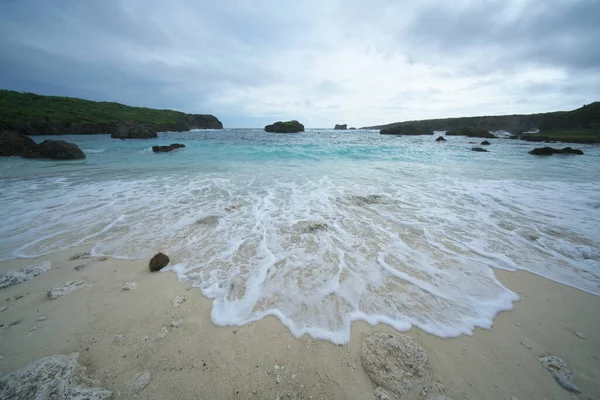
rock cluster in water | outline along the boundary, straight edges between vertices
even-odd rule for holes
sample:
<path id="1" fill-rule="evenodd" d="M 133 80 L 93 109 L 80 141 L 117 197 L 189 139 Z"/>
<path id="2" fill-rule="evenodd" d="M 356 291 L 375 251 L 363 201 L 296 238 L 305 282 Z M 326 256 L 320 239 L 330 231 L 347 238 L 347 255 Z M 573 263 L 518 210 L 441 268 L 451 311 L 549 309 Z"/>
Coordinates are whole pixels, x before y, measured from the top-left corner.
<path id="1" fill-rule="evenodd" d="M 122 124 L 117 126 L 115 130 L 111 135 L 111 138 L 124 139 L 138 139 L 157 138 L 157 133 L 153 129 L 141 125 L 129 124 Z"/>
<path id="2" fill-rule="evenodd" d="M 446 140 L 443 136 L 439 136 L 436 140 L 436 142 L 445 142 Z"/>
<path id="3" fill-rule="evenodd" d="M 160 252 L 159 252 L 150 260 L 149 264 L 149 268 L 151 272 L 154 272 L 159 271 L 163 268 L 169 264 L 170 260 L 168 256 Z"/>
<path id="4" fill-rule="evenodd" d="M 78 363 L 78 352 L 69 356 L 63 355 L 55 355 L 37 360 L 20 369 L 9 374 L 0 379 L 0 399 L 42 399 L 65 400 L 78 399 L 101 400 L 110 398 L 113 393 L 98 386 L 99 382 L 92 380 L 87 376 L 85 367 Z"/>
<path id="5" fill-rule="evenodd" d="M 288 121 L 284 122 L 280 121 L 276 122 L 273 124 L 265 126 L 264 130 L 267 132 L 278 133 L 291 133 L 304 132 L 304 125 L 300 123 L 296 120 L 291 120 L 293 121 Z"/>
<path id="6" fill-rule="evenodd" d="M 183 144 L 175 143 L 167 146 L 152 146 L 152 148 L 153 152 L 157 153 L 164 152 L 169 152 L 179 148 L 182 148 L 187 147 Z"/>
<path id="7" fill-rule="evenodd" d="M 428 357 L 423 348 L 409 336 L 393 333 L 377 332 L 368 336 L 361 345 L 361 352 L 360 356 L 363 367 L 371 379 L 378 387 L 376 391 L 381 398 L 421 398 L 422 393 L 426 393 L 432 385 L 432 375 Z"/>
<path id="8" fill-rule="evenodd" d="M 35 142 L 29 137 L 23 134 L 10 131 L 5 131 L 0 134 L 0 156 L 19 156 L 25 158 L 43 158 L 67 160 L 87 158 L 85 153 L 75 144 L 60 140 L 46 140 L 39 144 Z"/>
<path id="9" fill-rule="evenodd" d="M 541 148 L 536 148 L 529 152 L 529 154 L 536 155 L 544 155 L 542 156 L 557 154 L 567 154 L 584 155 L 583 151 L 569 147 L 566 147 L 562 149 L 558 149 L 550 147 L 545 147 Z"/>

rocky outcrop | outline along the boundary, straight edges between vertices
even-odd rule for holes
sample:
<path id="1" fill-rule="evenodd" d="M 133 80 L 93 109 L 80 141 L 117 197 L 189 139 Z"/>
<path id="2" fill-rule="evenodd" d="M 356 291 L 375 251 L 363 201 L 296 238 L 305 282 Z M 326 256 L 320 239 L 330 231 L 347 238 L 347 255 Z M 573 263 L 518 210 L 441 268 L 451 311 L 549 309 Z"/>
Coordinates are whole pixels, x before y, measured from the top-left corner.
<path id="1" fill-rule="evenodd" d="M 463 128 L 447 132 L 447 135 L 454 136 L 465 136 L 469 137 L 488 138 L 496 138 L 496 136 L 488 131 L 483 129 L 479 129 L 470 127 L 463 127 Z"/>
<path id="2" fill-rule="evenodd" d="M 347 124 L 336 124 L 334 128 L 334 130 L 347 130 Z"/>
<path id="3" fill-rule="evenodd" d="M 570 147 L 566 147 L 562 149 L 558 149 L 549 147 L 545 147 L 541 148 L 536 148 L 528 153 L 534 155 L 547 156 L 557 154 L 565 154 L 584 155 L 583 151 L 578 149 L 574 149 Z"/>
<path id="4" fill-rule="evenodd" d="M 380 130 L 380 134 L 397 135 L 428 135 L 433 133 L 433 131 L 427 128 L 414 125 L 400 125 L 402 126 L 397 126 L 386 128 Z"/>
<path id="5" fill-rule="evenodd" d="M 29 137 L 23 134 L 11 131 L 6 131 L 1 133 L 0 134 L 0 156 L 23 156 L 30 150 L 38 145 Z"/>
<path id="6" fill-rule="evenodd" d="M 443 136 L 439 136 L 436 140 L 436 142 L 445 142 L 446 140 Z"/>
<path id="7" fill-rule="evenodd" d="M 87 158 L 85 154 L 76 144 L 60 140 L 46 140 L 30 149 L 23 157 L 26 158 L 42 158 L 66 160 L 82 159 Z"/>
<path id="8" fill-rule="evenodd" d="M 0 289 L 19 284 L 39 275 L 51 269 L 52 265 L 50 261 L 45 261 L 33 265 L 27 266 L 14 270 L 8 272 L 0 277 Z"/>
<path id="9" fill-rule="evenodd" d="M 426 393 L 432 387 L 432 374 L 427 354 L 419 344 L 407 335 L 393 334 L 382 332 L 378 332 L 368 336 L 362 343 L 360 356 L 363 367 L 373 382 L 378 386 L 379 392 L 392 398 L 408 399 L 421 398 L 422 393 Z"/>
<path id="10" fill-rule="evenodd" d="M 487 152 L 489 151 L 480 147 L 474 147 L 470 149 L 473 151 L 478 152 Z"/>
<path id="11" fill-rule="evenodd" d="M 169 152 L 179 148 L 182 148 L 187 147 L 183 144 L 176 143 L 166 146 L 152 146 L 152 148 L 153 152 L 158 153 L 165 152 Z"/>
<path id="12" fill-rule="evenodd" d="M 98 386 L 99 382 L 88 378 L 85 367 L 78 363 L 78 352 L 69 356 L 63 355 L 55 355 L 37 360 L 3 377 L 0 381 L 0 399 L 43 399 L 64 400 L 79 399 L 100 400 L 109 399 L 113 393 Z"/>
<path id="13" fill-rule="evenodd" d="M 157 133 L 152 129 L 141 125 L 129 124 L 122 124 L 117 126 L 116 130 L 111 134 L 111 138 L 124 139 L 142 139 L 157 138 Z"/>
<path id="14" fill-rule="evenodd" d="M 169 264 L 170 260 L 168 256 L 160 252 L 159 252 L 150 260 L 149 264 L 149 268 L 151 272 L 154 272 L 159 271 L 163 268 Z"/>
<path id="15" fill-rule="evenodd" d="M 479 144 L 482 145 L 490 145 L 492 144 L 488 141 L 486 140 L 484 141 L 483 141 Z"/>
<path id="16" fill-rule="evenodd" d="M 304 132 L 304 126 L 296 120 L 284 122 L 280 121 L 276 122 L 273 124 L 265 126 L 264 130 L 267 132 L 278 133 L 291 133 Z"/>

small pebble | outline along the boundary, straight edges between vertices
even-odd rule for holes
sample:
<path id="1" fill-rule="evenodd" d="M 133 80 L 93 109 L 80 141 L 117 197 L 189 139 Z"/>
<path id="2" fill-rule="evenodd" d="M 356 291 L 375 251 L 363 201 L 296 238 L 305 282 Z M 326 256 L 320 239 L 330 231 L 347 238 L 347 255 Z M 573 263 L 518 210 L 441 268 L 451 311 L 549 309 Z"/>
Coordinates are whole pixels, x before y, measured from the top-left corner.
<path id="1" fill-rule="evenodd" d="M 521 325 L 519 323 L 515 323 L 515 326 L 520 327 Z"/>
<path id="2" fill-rule="evenodd" d="M 525 342 L 521 342 L 522 345 L 527 349 L 531 349 L 531 345 L 529 345 L 529 344 Z"/>
<path id="3" fill-rule="evenodd" d="M 41 316 L 37 318 L 36 317 L 36 321 L 42 321 L 46 320 L 46 317 L 45 316 Z"/>
<path id="4" fill-rule="evenodd" d="M 278 370 L 280 367 L 278 365 L 274 365 L 273 369 L 276 370 Z"/>
<path id="5" fill-rule="evenodd" d="M 582 339 L 586 339 L 586 336 L 581 332 L 575 332 L 575 334 L 578 338 Z"/>

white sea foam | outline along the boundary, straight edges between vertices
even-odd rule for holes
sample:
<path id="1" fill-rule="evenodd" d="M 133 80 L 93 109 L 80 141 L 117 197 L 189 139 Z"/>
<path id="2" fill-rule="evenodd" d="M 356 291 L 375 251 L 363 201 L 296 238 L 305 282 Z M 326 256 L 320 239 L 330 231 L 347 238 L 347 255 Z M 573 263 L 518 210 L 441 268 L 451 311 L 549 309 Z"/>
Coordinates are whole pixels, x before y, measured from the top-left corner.
<path id="1" fill-rule="evenodd" d="M 30 257 L 85 243 L 94 244 L 93 253 L 125 258 L 147 257 L 159 250 L 167 252 L 175 264 L 169 267 L 182 280 L 190 282 L 214 300 L 211 317 L 216 325 L 241 325 L 273 314 L 297 336 L 305 334 L 339 343 L 348 341 L 350 324 L 355 320 L 387 324 L 404 331 L 415 325 L 428 332 L 443 337 L 471 334 L 474 327 L 490 328 L 497 312 L 510 309 L 518 297 L 495 279 L 492 268 L 528 271 L 600 295 L 600 216 L 597 184 L 551 180 L 481 179 L 459 164 L 433 164 L 388 162 L 357 165 L 355 161 L 339 160 L 314 167 L 291 168 L 289 163 L 275 167 L 253 165 L 254 169 L 181 171 L 151 175 L 119 175 L 101 180 L 81 178 L 38 178 L 27 185 L 12 181 L 0 199 L 5 215 L 0 231 L 2 239 L 1 258 Z"/>

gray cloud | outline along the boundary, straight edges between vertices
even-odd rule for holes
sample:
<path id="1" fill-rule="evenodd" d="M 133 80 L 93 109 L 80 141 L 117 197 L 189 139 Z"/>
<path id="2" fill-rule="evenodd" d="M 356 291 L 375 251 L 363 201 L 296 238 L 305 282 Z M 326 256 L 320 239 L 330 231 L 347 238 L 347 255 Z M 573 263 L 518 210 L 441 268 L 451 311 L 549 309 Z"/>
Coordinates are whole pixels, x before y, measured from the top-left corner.
<path id="1" fill-rule="evenodd" d="M 295 118 L 310 126 L 331 126 L 335 123 L 363 125 L 430 117 L 542 111 L 573 108 L 600 98 L 600 47 L 595 43 L 600 36 L 600 2 L 592 0 L 552 0 L 544 3 L 532 0 L 484 1 L 459 0 L 455 2 L 375 0 L 367 3 L 357 0 L 307 0 L 285 3 L 270 0 L 219 2 L 187 0 L 172 2 L 157 0 L 57 0 L 50 2 L 42 0 L 0 1 L 0 88 L 123 102 L 135 105 L 214 113 L 228 126 L 261 126 L 275 119 Z"/>

